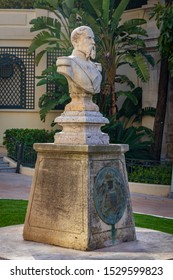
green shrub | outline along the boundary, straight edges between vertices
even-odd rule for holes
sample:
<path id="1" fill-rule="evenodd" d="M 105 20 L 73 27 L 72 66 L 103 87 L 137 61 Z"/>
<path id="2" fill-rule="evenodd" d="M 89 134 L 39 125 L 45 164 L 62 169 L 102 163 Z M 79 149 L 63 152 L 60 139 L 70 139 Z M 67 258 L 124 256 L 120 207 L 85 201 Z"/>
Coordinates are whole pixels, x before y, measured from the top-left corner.
<path id="1" fill-rule="evenodd" d="M 130 182 L 144 183 L 153 184 L 166 185 L 170 185 L 171 183 L 172 165 L 170 164 L 160 164 L 162 165 L 144 166 L 134 166 L 128 173 L 128 177 Z"/>
<path id="2" fill-rule="evenodd" d="M 35 143 L 44 143 L 53 142 L 54 133 L 56 132 L 52 131 L 48 131 L 44 129 L 7 129 L 4 134 L 4 140 L 3 144 L 6 145 L 13 139 L 17 142 L 24 143 L 27 145 L 32 145 Z"/>
<path id="3" fill-rule="evenodd" d="M 27 9 L 33 8 L 35 0 L 27 0 L 23 1 L 19 0 L 0 0 L 0 9 Z"/>
<path id="4" fill-rule="evenodd" d="M 22 143 L 23 145 L 24 143 L 24 151 L 23 158 L 27 158 L 28 156 L 28 152 L 31 156 L 31 154 L 35 154 L 35 152 L 33 149 L 33 144 L 36 143 L 50 143 L 54 142 L 54 131 L 49 131 L 42 129 L 7 129 L 4 134 L 3 143 L 6 147 L 8 156 L 14 159 L 15 160 L 17 159 L 18 145 Z"/>

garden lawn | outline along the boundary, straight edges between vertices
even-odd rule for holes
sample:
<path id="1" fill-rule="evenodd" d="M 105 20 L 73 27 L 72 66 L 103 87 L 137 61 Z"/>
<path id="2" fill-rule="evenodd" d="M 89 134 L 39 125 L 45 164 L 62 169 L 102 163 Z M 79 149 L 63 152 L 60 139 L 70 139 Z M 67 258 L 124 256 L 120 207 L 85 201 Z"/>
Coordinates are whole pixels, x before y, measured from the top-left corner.
<path id="1" fill-rule="evenodd" d="M 24 223 L 28 201 L 24 200 L 18 200 L 0 199 L 0 227 L 3 227 L 11 225 L 22 224 Z"/>
<path id="2" fill-rule="evenodd" d="M 135 220 L 135 226 L 145 228 L 147 228 L 164 232 L 171 234 L 173 234 L 173 219 L 162 218 L 149 215 L 140 214 L 136 214 L 135 212 L 134 216 Z"/>
<path id="3" fill-rule="evenodd" d="M 24 223 L 26 212 L 28 201 L 24 200 L 15 200 L 1 199 L 0 202 L 0 227 L 3 227 L 11 225 L 22 224 Z M 157 217 L 149 215 L 139 214 L 134 213 L 135 225 L 135 226 L 145 228 L 147 228 L 164 232 L 171 234 L 173 234 L 173 219 L 169 219 Z"/>

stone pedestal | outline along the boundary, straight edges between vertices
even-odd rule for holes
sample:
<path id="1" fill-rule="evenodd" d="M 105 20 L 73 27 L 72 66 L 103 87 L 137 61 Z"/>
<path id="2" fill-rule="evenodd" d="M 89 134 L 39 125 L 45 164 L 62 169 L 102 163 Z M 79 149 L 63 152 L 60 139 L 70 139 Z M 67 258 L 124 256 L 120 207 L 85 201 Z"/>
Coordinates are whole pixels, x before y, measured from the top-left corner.
<path id="1" fill-rule="evenodd" d="M 113 245 L 117 243 L 135 240 L 135 232 L 127 177 L 124 156 L 124 152 L 128 151 L 128 145 L 77 145 L 35 144 L 35 148 L 38 153 L 37 161 L 25 223 L 23 236 L 25 240 L 40 242 L 70 248 L 81 250 L 92 250 Z"/>

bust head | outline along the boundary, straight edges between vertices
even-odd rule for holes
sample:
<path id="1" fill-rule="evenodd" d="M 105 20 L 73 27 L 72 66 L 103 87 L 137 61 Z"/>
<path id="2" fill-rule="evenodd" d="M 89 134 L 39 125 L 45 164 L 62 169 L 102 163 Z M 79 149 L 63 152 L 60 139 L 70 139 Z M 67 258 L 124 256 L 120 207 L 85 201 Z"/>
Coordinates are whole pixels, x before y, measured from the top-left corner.
<path id="1" fill-rule="evenodd" d="M 84 53 L 87 59 L 90 59 L 90 57 L 95 60 L 96 52 L 94 37 L 94 34 L 91 28 L 87 26 L 80 26 L 72 31 L 71 36 L 71 41 L 74 48 L 74 50 L 80 51 L 80 52 Z"/>

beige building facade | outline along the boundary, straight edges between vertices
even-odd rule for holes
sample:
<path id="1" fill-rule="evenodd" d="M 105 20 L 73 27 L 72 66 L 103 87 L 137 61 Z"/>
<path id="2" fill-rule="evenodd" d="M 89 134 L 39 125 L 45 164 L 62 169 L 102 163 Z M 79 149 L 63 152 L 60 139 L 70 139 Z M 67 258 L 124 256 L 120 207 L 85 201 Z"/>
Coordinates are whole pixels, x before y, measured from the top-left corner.
<path id="1" fill-rule="evenodd" d="M 60 111 L 51 111 L 48 115 L 45 123 L 40 120 L 38 102 L 40 96 L 47 91 L 45 86 L 37 87 L 36 85 L 38 81 L 34 77 L 41 75 L 42 70 L 46 68 L 47 63 L 47 59 L 46 55 L 37 68 L 34 63 L 35 56 L 28 58 L 26 54 L 29 46 L 35 34 L 30 32 L 31 25 L 30 24 L 31 19 L 35 18 L 41 15 L 47 15 L 47 11 L 43 11 L 38 9 L 32 10 L 6 10 L 0 9 L 0 54 L 1 62 L 7 59 L 6 54 L 11 54 L 12 58 L 16 60 L 16 64 L 19 65 L 18 59 L 26 62 L 27 67 L 23 66 L 23 67 L 29 74 L 28 80 L 25 80 L 26 84 L 25 97 L 23 98 L 18 94 L 17 87 L 13 85 L 17 82 L 11 79 L 11 85 L 4 84 L 8 79 L 14 70 L 7 69 L 5 73 L 0 70 L 0 146 L 3 142 L 3 135 L 6 129 L 17 128 L 42 128 L 50 130 L 51 128 L 51 122 L 59 115 Z M 145 28 L 147 29 L 148 35 L 146 42 L 148 50 L 152 55 L 157 63 L 159 59 L 159 54 L 156 47 L 159 33 L 154 20 L 155 19 L 149 20 L 150 9 L 156 1 L 148 1 L 149 4 L 138 9 L 126 11 L 123 16 L 126 20 L 132 18 L 145 18 L 147 21 Z M 150 66 L 150 79 L 148 83 L 143 84 L 136 78 L 135 74 L 131 72 L 131 76 L 137 86 L 142 86 L 143 90 L 143 107 L 156 107 L 160 64 L 157 64 L 153 67 Z M 172 126 L 173 116 L 172 108 L 173 102 L 173 85 L 170 81 L 168 101 L 168 104 L 166 112 L 166 120 L 165 124 L 162 154 L 162 158 L 171 159 L 173 160 L 173 146 L 172 142 L 173 136 L 173 124 Z M 146 117 L 143 121 L 142 125 L 153 128 L 154 119 Z M 20 89 L 23 87 L 18 81 Z M 22 66 L 21 64 L 21 73 L 23 73 Z M 31 64 L 33 69 L 29 68 Z"/>

